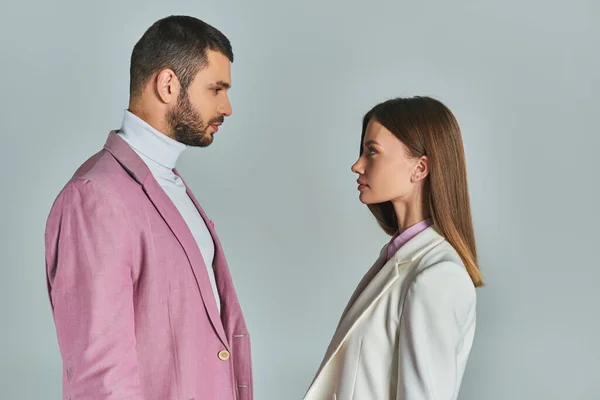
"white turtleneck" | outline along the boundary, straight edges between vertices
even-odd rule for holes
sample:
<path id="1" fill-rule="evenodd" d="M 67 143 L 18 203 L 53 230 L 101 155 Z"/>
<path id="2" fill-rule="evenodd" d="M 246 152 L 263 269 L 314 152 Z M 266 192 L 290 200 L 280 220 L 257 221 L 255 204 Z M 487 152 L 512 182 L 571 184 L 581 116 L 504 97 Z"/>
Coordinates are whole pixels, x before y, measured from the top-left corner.
<path id="1" fill-rule="evenodd" d="M 181 179 L 173 172 L 178 158 L 187 146 L 172 139 L 160 132 L 126 109 L 121 129 L 118 135 L 125 140 L 146 164 L 156 180 L 172 201 L 182 216 L 196 241 L 206 265 L 218 308 L 220 313 L 220 302 L 213 267 L 213 262 L 215 249 L 212 237 L 203 219 L 190 198 L 187 194 L 185 186 Z"/>

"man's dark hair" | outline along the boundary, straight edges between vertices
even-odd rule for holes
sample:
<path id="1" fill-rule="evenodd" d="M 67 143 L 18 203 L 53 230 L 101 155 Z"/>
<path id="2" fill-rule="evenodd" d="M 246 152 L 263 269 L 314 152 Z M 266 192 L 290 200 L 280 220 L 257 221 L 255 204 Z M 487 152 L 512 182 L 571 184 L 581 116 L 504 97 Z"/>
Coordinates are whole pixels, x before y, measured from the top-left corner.
<path id="1" fill-rule="evenodd" d="M 207 50 L 218 51 L 227 57 L 233 63 L 233 54 L 230 42 L 226 36 L 217 29 L 201 20 L 188 16 L 169 16 L 154 23 L 144 34 L 136 44 L 132 52 L 130 68 L 130 97 L 134 98 L 140 95 L 148 81 L 155 73 L 163 69 L 172 69 L 180 81 L 183 89 L 187 89 L 198 72 L 207 65 Z"/>

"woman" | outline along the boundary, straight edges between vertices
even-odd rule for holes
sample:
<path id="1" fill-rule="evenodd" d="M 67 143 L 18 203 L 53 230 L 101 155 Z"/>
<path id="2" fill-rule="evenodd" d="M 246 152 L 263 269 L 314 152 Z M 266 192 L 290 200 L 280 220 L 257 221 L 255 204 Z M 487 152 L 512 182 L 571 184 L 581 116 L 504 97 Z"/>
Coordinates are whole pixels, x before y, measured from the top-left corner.
<path id="1" fill-rule="evenodd" d="M 394 236 L 382 250 L 378 259 L 360 283 L 345 310 L 317 374 L 305 396 L 305 400 L 385 400 L 456 400 L 474 336 L 476 295 L 475 288 L 484 285 L 478 268 L 467 185 L 463 146 L 459 126 L 450 110 L 438 101 L 427 97 L 390 99 L 374 107 L 363 119 L 360 157 L 351 170 L 357 174 L 361 202 L 367 205 L 385 232 Z"/>

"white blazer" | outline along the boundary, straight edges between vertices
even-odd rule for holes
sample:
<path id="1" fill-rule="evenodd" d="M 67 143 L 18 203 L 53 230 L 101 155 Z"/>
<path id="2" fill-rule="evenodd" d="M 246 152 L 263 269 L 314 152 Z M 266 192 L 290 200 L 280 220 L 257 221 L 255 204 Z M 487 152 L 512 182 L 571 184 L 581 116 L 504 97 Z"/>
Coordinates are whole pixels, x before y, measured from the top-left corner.
<path id="1" fill-rule="evenodd" d="M 304 400 L 456 400 L 474 337 L 476 300 L 475 288 L 457 252 L 433 227 L 429 227 L 404 244 L 390 260 L 385 263 L 386 245 L 375 263 L 360 283 L 345 310 L 319 369 L 305 396 Z"/>

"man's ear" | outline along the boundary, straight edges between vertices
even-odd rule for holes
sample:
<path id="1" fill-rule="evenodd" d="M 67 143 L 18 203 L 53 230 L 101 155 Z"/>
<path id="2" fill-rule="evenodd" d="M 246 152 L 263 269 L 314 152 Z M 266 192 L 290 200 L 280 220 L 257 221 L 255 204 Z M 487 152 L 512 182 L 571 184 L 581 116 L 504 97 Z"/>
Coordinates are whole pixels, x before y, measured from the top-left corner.
<path id="1" fill-rule="evenodd" d="M 170 104 L 176 102 L 178 98 L 181 87 L 180 82 L 174 72 L 170 69 L 163 69 L 157 73 L 156 77 L 154 81 L 155 91 L 157 95 L 162 102 L 166 104 Z"/>

